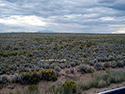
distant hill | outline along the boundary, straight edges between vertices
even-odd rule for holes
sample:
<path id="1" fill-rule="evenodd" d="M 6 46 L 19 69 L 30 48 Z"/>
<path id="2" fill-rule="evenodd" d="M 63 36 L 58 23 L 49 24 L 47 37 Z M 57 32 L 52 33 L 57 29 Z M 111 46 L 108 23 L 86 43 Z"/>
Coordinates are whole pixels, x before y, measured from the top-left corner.
<path id="1" fill-rule="evenodd" d="M 47 31 L 36 31 L 39 33 L 54 33 L 54 31 L 50 31 L 46 30 Z"/>

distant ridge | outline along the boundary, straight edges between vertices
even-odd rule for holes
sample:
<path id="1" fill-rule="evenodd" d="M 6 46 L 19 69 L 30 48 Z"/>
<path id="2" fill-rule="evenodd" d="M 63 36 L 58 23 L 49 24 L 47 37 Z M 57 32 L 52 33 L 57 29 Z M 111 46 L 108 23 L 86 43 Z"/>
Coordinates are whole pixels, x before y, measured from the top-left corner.
<path id="1" fill-rule="evenodd" d="M 47 30 L 43 31 L 37 31 L 37 33 L 54 33 L 54 31 L 50 31 Z"/>

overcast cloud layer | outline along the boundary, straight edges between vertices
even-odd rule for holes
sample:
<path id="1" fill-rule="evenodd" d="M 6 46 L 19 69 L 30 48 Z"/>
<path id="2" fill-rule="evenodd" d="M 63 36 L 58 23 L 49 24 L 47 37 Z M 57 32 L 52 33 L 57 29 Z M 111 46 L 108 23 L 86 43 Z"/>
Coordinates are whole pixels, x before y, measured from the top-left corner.
<path id="1" fill-rule="evenodd" d="M 83 33 L 125 33 L 125 0 L 0 0 L 0 32 L 31 32 L 44 31 L 63 32 Z"/>

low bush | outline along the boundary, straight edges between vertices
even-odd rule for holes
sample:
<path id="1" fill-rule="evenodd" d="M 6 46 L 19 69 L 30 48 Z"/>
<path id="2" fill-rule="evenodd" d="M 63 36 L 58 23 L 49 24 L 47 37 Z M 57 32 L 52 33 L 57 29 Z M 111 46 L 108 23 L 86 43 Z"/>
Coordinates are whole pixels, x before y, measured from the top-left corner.
<path id="1" fill-rule="evenodd" d="M 8 54 L 11 56 L 16 56 L 18 54 L 16 52 L 12 52 Z"/>
<path id="2" fill-rule="evenodd" d="M 16 47 L 14 47 L 13 50 L 18 50 L 18 48 Z"/>
<path id="3" fill-rule="evenodd" d="M 86 47 L 91 47 L 92 45 L 96 45 L 96 43 L 91 41 L 89 41 L 86 43 Z"/>
<path id="4" fill-rule="evenodd" d="M 63 94 L 63 92 L 62 83 L 60 82 L 55 82 L 57 83 L 52 83 L 49 87 L 49 91 L 53 94 Z"/>
<path id="5" fill-rule="evenodd" d="M 57 76 L 55 75 L 54 71 L 50 70 L 43 70 L 39 73 L 35 71 L 31 73 L 32 72 L 19 72 L 18 75 L 16 75 L 11 78 L 11 82 L 15 83 L 16 82 L 17 83 L 18 82 L 22 84 L 27 84 L 31 85 L 35 84 L 33 85 L 39 84 L 37 83 L 41 80 L 55 81 L 57 80 Z"/>
<path id="6" fill-rule="evenodd" d="M 8 57 L 9 55 L 7 53 L 3 53 L 3 57 Z"/>
<path id="7" fill-rule="evenodd" d="M 56 63 L 52 63 L 50 66 L 50 68 L 54 69 L 57 65 Z"/>
<path id="8" fill-rule="evenodd" d="M 4 53 L 0 52 L 0 56 L 3 56 Z"/>
<path id="9" fill-rule="evenodd" d="M 117 61 L 117 66 L 119 67 L 123 67 L 124 64 L 123 61 L 119 61 L 121 60 Z"/>
<path id="10" fill-rule="evenodd" d="M 97 70 L 102 70 L 103 68 L 101 63 L 96 63 L 95 65 L 94 63 L 94 68 Z"/>
<path id="11" fill-rule="evenodd" d="M 93 73 L 94 71 L 94 69 L 84 64 L 79 64 L 81 65 L 77 66 L 77 71 L 82 72 L 80 73 L 85 73 L 83 72 L 88 73 Z"/>
<path id="12" fill-rule="evenodd" d="M 44 67 L 42 68 L 49 69 L 49 64 L 45 63 L 41 65 Z"/>
<path id="13" fill-rule="evenodd" d="M 82 91 L 81 86 L 82 86 L 81 82 L 79 83 L 77 83 L 73 81 L 65 81 L 63 84 L 59 82 L 53 83 L 49 88 L 50 94 L 82 94 Z"/>
<path id="14" fill-rule="evenodd" d="M 62 63 L 58 65 L 60 66 L 59 67 L 63 69 L 67 66 L 63 63 Z"/>
<path id="15" fill-rule="evenodd" d="M 70 68 L 70 72 L 73 73 L 74 73 L 74 68 Z"/>
<path id="16" fill-rule="evenodd" d="M 111 67 L 114 68 L 118 67 L 117 66 L 117 65 L 116 61 L 112 61 L 111 63 Z"/>
<path id="17" fill-rule="evenodd" d="M 64 89 L 64 94 L 69 94 L 76 93 L 77 89 L 76 87 L 76 83 L 73 81 L 66 81 L 66 82 L 62 84 L 62 85 Z"/>
<path id="18" fill-rule="evenodd" d="M 94 60 L 90 60 L 89 63 L 91 65 L 93 65 L 98 62 L 95 58 Z"/>
<path id="19" fill-rule="evenodd" d="M 40 73 L 34 72 L 33 73 L 29 72 L 20 72 L 18 76 L 18 81 L 22 84 L 30 84 L 28 85 L 37 84 L 40 80 Z"/>
<path id="20" fill-rule="evenodd" d="M 26 56 L 30 57 L 33 57 L 33 54 L 30 53 Z"/>
<path id="21" fill-rule="evenodd" d="M 69 68 L 72 66 L 70 64 L 66 64 L 66 67 Z"/>
<path id="22" fill-rule="evenodd" d="M 57 80 L 57 76 L 55 74 L 53 70 L 43 70 L 41 71 L 42 75 L 42 79 L 50 81 L 51 80 L 56 81 Z"/>
<path id="23" fill-rule="evenodd" d="M 14 75 L 11 79 L 12 84 L 13 83 L 17 83 L 18 81 L 18 75 Z"/>
<path id="24" fill-rule="evenodd" d="M 105 68 L 109 68 L 110 67 L 110 63 L 108 62 L 107 61 L 104 65 Z"/>
<path id="25" fill-rule="evenodd" d="M 0 84 L 4 84 L 8 82 L 9 81 L 7 77 L 5 76 L 1 77 L 0 78 Z"/>
<path id="26" fill-rule="evenodd" d="M 75 62 L 71 62 L 69 63 L 72 67 L 76 66 Z"/>
<path id="27" fill-rule="evenodd" d="M 55 66 L 54 69 L 55 70 L 60 72 L 61 70 L 62 69 L 58 66 Z"/>

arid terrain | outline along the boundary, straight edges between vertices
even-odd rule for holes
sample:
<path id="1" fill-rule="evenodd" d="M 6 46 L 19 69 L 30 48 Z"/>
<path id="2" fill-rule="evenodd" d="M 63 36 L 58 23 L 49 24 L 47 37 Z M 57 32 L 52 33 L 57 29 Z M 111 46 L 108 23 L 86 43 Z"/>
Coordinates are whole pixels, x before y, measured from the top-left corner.
<path id="1" fill-rule="evenodd" d="M 1 33 L 0 36 L 0 94 L 57 94 L 92 94 L 97 93 L 108 90 L 125 86 L 125 34 L 88 34 L 60 33 Z"/>

